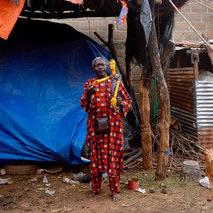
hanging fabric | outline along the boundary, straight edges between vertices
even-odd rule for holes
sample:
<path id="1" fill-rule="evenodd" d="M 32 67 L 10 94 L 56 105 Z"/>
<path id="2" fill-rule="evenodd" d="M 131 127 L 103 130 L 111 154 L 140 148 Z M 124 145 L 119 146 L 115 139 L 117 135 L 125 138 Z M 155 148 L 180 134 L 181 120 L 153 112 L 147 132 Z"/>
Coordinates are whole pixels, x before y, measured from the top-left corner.
<path id="1" fill-rule="evenodd" d="M 127 0 L 120 0 L 120 1 L 122 5 L 122 6 L 118 19 L 118 24 L 125 24 L 127 19 L 128 9 L 128 7 Z"/>
<path id="2" fill-rule="evenodd" d="M 146 45 L 148 45 L 149 39 L 150 34 L 152 25 L 152 15 L 150 6 L 149 1 L 150 0 L 144 0 L 141 6 L 140 15 L 140 21 L 143 27 L 145 35 L 146 41 Z"/>

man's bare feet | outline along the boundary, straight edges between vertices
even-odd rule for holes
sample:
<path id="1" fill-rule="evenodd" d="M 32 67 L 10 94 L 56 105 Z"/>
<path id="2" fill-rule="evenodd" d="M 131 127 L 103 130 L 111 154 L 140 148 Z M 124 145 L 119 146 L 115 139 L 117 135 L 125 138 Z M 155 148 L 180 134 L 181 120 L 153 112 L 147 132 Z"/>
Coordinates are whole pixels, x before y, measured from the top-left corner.
<path id="1" fill-rule="evenodd" d="M 120 201 L 121 199 L 120 193 L 113 193 L 112 196 L 112 200 L 116 202 L 116 201 Z"/>

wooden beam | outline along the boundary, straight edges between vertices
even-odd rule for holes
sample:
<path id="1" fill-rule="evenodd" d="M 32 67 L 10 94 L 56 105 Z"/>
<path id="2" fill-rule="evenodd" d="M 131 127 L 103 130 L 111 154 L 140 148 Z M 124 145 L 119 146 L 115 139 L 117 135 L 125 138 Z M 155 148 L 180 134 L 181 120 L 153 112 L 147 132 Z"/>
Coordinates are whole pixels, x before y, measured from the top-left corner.
<path id="1" fill-rule="evenodd" d="M 159 120 L 157 126 L 159 130 L 160 135 L 159 138 L 159 153 L 157 167 L 155 176 L 156 180 L 162 180 L 166 178 L 168 162 L 169 144 L 169 137 L 170 115 L 170 106 L 169 93 L 167 85 L 161 65 L 159 49 L 157 41 L 156 29 L 153 21 L 148 48 L 150 58 L 152 67 L 153 73 L 157 80 L 157 85 L 159 96 L 158 95 L 159 105 Z"/>
<path id="2" fill-rule="evenodd" d="M 145 75 L 143 75 L 144 77 L 141 79 L 139 89 L 140 94 L 141 98 L 141 102 L 140 106 L 141 106 L 140 110 L 141 116 L 141 134 L 142 154 L 143 162 L 142 160 L 144 170 L 150 170 L 153 168 L 152 155 L 152 131 L 150 123 L 150 97 L 149 99 L 150 93 L 150 81 L 149 77 L 148 79 L 145 78 Z"/>

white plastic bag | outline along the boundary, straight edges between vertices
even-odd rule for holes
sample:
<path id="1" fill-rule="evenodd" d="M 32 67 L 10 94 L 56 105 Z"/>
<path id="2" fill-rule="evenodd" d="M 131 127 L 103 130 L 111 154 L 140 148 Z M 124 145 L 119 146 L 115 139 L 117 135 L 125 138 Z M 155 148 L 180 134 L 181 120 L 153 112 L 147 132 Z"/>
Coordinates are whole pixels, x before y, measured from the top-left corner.
<path id="1" fill-rule="evenodd" d="M 199 180 L 200 185 L 206 188 L 209 188 L 209 179 L 206 175 L 205 177 Z"/>

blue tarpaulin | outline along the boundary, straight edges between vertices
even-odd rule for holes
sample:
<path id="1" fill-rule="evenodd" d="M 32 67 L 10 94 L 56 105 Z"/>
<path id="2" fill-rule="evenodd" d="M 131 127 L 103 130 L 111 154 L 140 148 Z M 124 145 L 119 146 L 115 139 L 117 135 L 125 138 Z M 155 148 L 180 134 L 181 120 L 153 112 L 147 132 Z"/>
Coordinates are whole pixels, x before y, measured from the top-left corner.
<path id="1" fill-rule="evenodd" d="M 86 80 L 94 75 L 90 68 L 92 59 L 96 56 L 100 56 L 109 57 L 109 53 L 99 45 L 86 37 L 79 38 L 72 42 L 72 36 L 71 38 L 55 42 L 53 38 L 50 43 L 42 41 L 42 36 L 35 41 L 30 36 L 25 42 L 21 41 L 15 42 L 15 32 L 10 41 L 12 45 L 0 54 L 0 156 L 0 163 L 19 161 L 52 162 L 59 162 L 71 164 L 77 164 L 82 163 L 81 158 L 81 152 L 86 136 L 86 113 L 80 108 L 80 98 L 83 92 L 83 86 Z M 1 50 L 5 48 L 5 42 L 2 48 Z M 22 33 L 23 38 L 26 35 Z"/>

